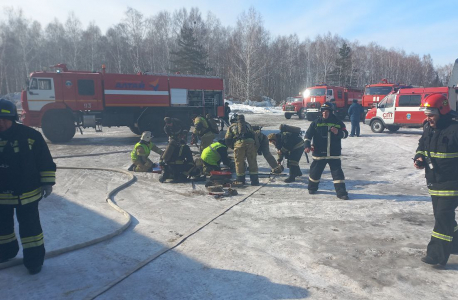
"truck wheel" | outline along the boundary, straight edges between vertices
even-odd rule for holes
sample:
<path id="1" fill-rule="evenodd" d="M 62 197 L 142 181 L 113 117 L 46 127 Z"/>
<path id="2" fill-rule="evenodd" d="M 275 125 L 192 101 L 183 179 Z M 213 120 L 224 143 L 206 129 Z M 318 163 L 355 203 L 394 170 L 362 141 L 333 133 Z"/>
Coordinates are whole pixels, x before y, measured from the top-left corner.
<path id="1" fill-rule="evenodd" d="M 140 134 L 145 131 L 151 131 L 154 137 L 155 136 L 161 136 L 165 135 L 165 133 L 163 129 L 164 125 L 163 119 L 164 118 L 159 115 L 152 113 L 154 114 L 146 114 L 142 116 L 142 118 L 138 121 L 138 125 L 140 133 L 138 134 Z"/>
<path id="2" fill-rule="evenodd" d="M 298 114 L 299 118 L 300 119 L 304 119 L 305 117 L 304 109 L 302 108 L 301 108 Z"/>
<path id="3" fill-rule="evenodd" d="M 375 133 L 379 133 L 383 132 L 384 128 L 385 128 L 383 124 L 380 120 L 374 120 L 371 124 L 371 130 Z"/>
<path id="4" fill-rule="evenodd" d="M 401 128 L 398 126 L 387 126 L 387 129 L 391 132 L 396 132 Z"/>
<path id="5" fill-rule="evenodd" d="M 52 110 L 45 113 L 42 120 L 42 129 L 43 133 L 47 139 L 54 143 L 64 143 L 70 141 L 74 137 L 76 130 L 74 119 L 73 115 L 67 111 L 59 110 Z"/>
<path id="6" fill-rule="evenodd" d="M 291 119 L 292 115 L 293 114 L 285 114 L 285 118 L 287 119 Z"/>
<path id="7" fill-rule="evenodd" d="M 132 132 L 133 133 L 137 135 L 141 135 L 142 132 L 141 132 L 139 128 L 133 125 L 131 126 L 129 126 L 129 127 Z"/>

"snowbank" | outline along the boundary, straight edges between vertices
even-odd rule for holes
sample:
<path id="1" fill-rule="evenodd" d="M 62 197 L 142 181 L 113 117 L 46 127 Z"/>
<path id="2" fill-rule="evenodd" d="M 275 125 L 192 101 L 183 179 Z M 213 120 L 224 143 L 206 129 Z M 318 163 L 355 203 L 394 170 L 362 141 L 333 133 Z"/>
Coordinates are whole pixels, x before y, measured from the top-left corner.
<path id="1" fill-rule="evenodd" d="M 283 112 L 281 107 L 275 107 L 272 105 L 272 101 L 262 101 L 258 102 L 247 100 L 242 104 L 238 104 L 233 102 L 229 100 L 225 100 L 225 102 L 229 103 L 230 109 L 231 107 L 231 112 L 236 113 L 269 114 L 282 114 Z"/>

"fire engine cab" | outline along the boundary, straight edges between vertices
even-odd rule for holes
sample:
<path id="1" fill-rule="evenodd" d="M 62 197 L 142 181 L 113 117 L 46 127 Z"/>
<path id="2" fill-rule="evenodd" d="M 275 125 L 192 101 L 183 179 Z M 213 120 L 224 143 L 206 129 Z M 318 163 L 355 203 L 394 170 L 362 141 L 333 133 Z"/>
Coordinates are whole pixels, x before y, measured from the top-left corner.
<path id="1" fill-rule="evenodd" d="M 336 115 L 343 119 L 347 116 L 349 107 L 356 98 L 360 104 L 363 94 L 361 90 L 321 84 L 313 87 L 307 88 L 303 94 L 304 100 L 303 99 L 304 104 L 305 116 L 311 121 L 317 118 L 320 113 L 320 108 L 323 103 L 334 100 L 337 108 Z"/>
<path id="2" fill-rule="evenodd" d="M 198 76 L 192 75 L 140 73 L 136 74 L 121 74 L 105 73 L 105 66 L 102 66 L 102 72 L 70 71 L 64 63 L 54 66 L 57 72 L 35 72 L 31 73 L 27 90 L 22 92 L 21 99 L 23 109 L 22 120 L 24 124 L 28 126 L 41 127 L 46 138 L 53 142 L 66 142 L 72 139 L 77 128 L 82 132 L 82 128 L 93 128 L 97 131 L 101 131 L 102 126 L 128 126 L 134 134 L 140 134 L 144 131 L 151 131 L 155 135 L 163 135 L 164 117 L 168 116 L 182 119 L 187 126 L 191 126 L 191 115 L 200 114 L 204 116 L 209 113 L 216 117 L 224 117 L 223 93 L 224 89 L 223 79 L 211 76 Z"/>
<path id="3" fill-rule="evenodd" d="M 433 93 L 442 93 L 448 98 L 449 87 L 430 87 L 428 88 L 405 88 L 389 94 L 373 108 L 366 113 L 365 124 L 370 125 L 371 129 L 374 133 L 382 133 L 386 127 L 391 132 L 396 132 L 401 127 L 422 127 L 425 119 L 425 115 L 420 106 L 424 98 Z"/>
<path id="4" fill-rule="evenodd" d="M 405 88 L 410 87 L 405 85 L 399 84 L 390 83 L 387 79 L 382 79 L 379 83 L 366 85 L 364 90 L 364 94 L 362 100 L 362 104 L 365 113 L 373 107 L 383 99 L 387 95 L 392 92 L 394 92 L 400 88 Z"/>

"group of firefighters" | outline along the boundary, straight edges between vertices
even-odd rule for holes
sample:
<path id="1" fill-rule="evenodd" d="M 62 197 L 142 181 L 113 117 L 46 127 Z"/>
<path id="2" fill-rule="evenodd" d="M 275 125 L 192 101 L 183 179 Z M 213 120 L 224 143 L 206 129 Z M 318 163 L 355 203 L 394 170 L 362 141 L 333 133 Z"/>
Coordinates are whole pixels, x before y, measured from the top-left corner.
<path id="1" fill-rule="evenodd" d="M 201 166 L 204 171 L 219 170 L 221 162 L 233 168 L 226 148 L 233 148 L 237 181 L 245 183 L 245 159 L 248 163 L 251 185 L 259 185 L 256 155 L 264 155 L 274 173 L 281 173 L 283 169 L 281 162 L 286 157 L 290 172 L 286 182 L 293 182 L 297 176 L 303 175 L 298 165 L 303 153 L 312 153 L 313 161 L 309 171 L 308 190 L 310 194 L 316 193 L 324 167 L 329 163 L 337 196 L 342 199 L 348 199 L 341 163 L 341 140 L 349 136 L 344 124 L 333 113 L 332 103 L 324 103 L 321 107 L 321 116 L 310 124 L 303 141 L 300 130 L 293 127 L 281 126 L 279 133 L 271 133 L 267 137 L 261 133 L 261 128 L 252 126 L 246 121 L 243 115 L 238 115 L 227 131 L 224 139 L 213 143 L 211 116 L 194 118 L 194 134 L 201 139 L 200 156 Z M 23 263 L 31 275 L 41 272 L 45 254 L 43 234 L 39 217 L 38 204 L 41 199 L 50 195 L 55 181 L 56 166 L 45 141 L 38 131 L 18 123 L 18 116 L 15 104 L 0 98 L 0 264 L 15 257 L 20 249 L 14 228 L 14 211 L 19 224 L 19 232 L 23 250 Z M 458 122 L 454 120 L 456 113 L 451 110 L 447 98 L 441 94 L 431 94 L 422 102 L 427 121 L 414 158 L 414 168 L 424 169 L 427 184 L 432 200 L 435 224 L 426 254 L 421 260 L 425 263 L 440 267 L 445 266 L 451 254 L 458 254 L 458 225 L 455 219 L 455 211 L 458 206 Z M 165 118 L 165 131 L 169 137 L 169 143 L 165 152 L 155 146 L 150 132 L 143 132 L 140 142 L 136 144 L 131 154 L 133 164 L 132 169 L 136 171 L 150 171 L 155 165 L 147 158 L 152 150 L 162 156 L 159 165 L 163 168 L 161 181 L 171 178 L 175 181 L 201 176 L 201 171 L 186 141 L 187 134 L 179 119 Z M 268 143 L 274 145 L 279 155 L 276 161 L 270 153 Z"/>

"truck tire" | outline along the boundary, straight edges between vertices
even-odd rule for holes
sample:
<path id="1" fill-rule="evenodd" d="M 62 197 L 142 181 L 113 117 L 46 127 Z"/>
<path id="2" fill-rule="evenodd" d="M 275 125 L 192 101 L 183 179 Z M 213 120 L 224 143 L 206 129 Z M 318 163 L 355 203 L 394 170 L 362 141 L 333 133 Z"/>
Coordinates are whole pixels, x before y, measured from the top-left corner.
<path id="1" fill-rule="evenodd" d="M 42 119 L 42 125 L 41 125 L 43 133 L 48 140 L 54 143 L 64 143 L 70 141 L 74 137 L 76 130 L 75 123 L 73 115 L 69 112 L 64 110 L 51 110 L 46 112 Z"/>
<path id="2" fill-rule="evenodd" d="M 129 127 L 132 132 L 133 133 L 137 135 L 141 135 L 142 132 L 141 132 L 139 128 L 133 125 L 131 126 L 129 126 Z"/>
<path id="3" fill-rule="evenodd" d="M 393 133 L 398 131 L 400 128 L 400 126 L 387 126 L 387 128 L 390 132 L 394 132 Z"/>
<path id="4" fill-rule="evenodd" d="M 373 120 L 371 124 L 371 130 L 375 133 L 380 133 L 384 131 L 385 127 L 382 122 L 383 121 L 377 120 Z"/>
<path id="5" fill-rule="evenodd" d="M 142 117 L 138 122 L 138 126 L 140 133 L 140 134 L 145 131 L 151 131 L 154 137 L 166 135 L 163 129 L 164 125 L 163 117 L 162 117 L 158 114 L 153 113 L 149 113 L 142 116 Z"/>
<path id="6" fill-rule="evenodd" d="M 302 107 L 298 113 L 299 119 L 304 119 L 305 117 L 304 109 Z"/>
<path id="7" fill-rule="evenodd" d="M 291 119 L 292 115 L 293 114 L 289 114 L 285 113 L 285 118 L 287 119 Z"/>

